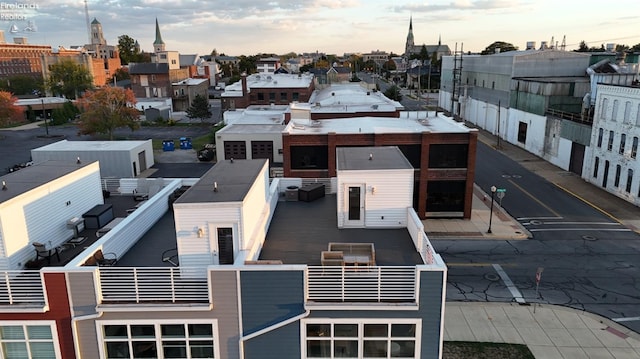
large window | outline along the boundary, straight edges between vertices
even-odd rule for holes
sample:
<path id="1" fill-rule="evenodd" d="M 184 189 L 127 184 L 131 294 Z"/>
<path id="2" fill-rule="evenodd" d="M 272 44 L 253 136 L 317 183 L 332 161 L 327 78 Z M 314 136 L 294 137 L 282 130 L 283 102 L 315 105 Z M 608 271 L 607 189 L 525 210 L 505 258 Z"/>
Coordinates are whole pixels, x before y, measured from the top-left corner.
<path id="1" fill-rule="evenodd" d="M 593 177 L 596 178 L 597 178 L 598 173 L 599 169 L 599 157 L 595 157 L 595 159 L 593 171 Z"/>
<path id="2" fill-rule="evenodd" d="M 633 169 L 628 169 L 627 176 L 626 187 L 625 189 L 627 193 L 630 193 L 633 179 Z"/>
<path id="3" fill-rule="evenodd" d="M 615 175 L 614 184 L 615 187 L 619 187 L 620 181 L 621 170 L 621 166 L 620 165 L 616 165 L 616 171 Z"/>
<path id="4" fill-rule="evenodd" d="M 468 160 L 468 144 L 432 144 L 429 148 L 429 161 L 428 168 L 466 168 Z"/>
<path id="5" fill-rule="evenodd" d="M 632 147 L 631 152 L 631 156 L 632 158 L 636 158 L 638 147 L 638 137 L 633 137 Z"/>
<path id="6" fill-rule="evenodd" d="M 613 146 L 614 138 L 614 131 L 609 131 L 609 135 L 607 149 L 609 151 L 611 151 Z"/>
<path id="7" fill-rule="evenodd" d="M 623 122 L 626 124 L 630 123 L 631 104 L 631 102 L 630 101 L 626 101 L 625 104 L 624 115 Z"/>
<path id="8" fill-rule="evenodd" d="M 603 132 L 604 132 L 603 128 L 599 128 L 598 133 L 597 146 L 599 149 L 602 145 L 603 137 Z"/>
<path id="9" fill-rule="evenodd" d="M 427 185 L 426 212 L 463 212 L 466 189 L 466 181 L 429 181 Z"/>
<path id="10" fill-rule="evenodd" d="M 114 358 L 128 358 L 132 359 L 145 358 L 220 358 L 216 343 L 217 339 L 217 326 L 215 322 L 208 321 L 193 321 L 189 323 L 177 322 L 157 323 L 157 321 L 143 321 L 124 325 L 121 321 L 103 321 L 97 323 L 101 337 L 101 349 L 103 353 L 102 357 L 109 359 Z"/>
<path id="11" fill-rule="evenodd" d="M 613 121 L 613 122 L 617 121 L 618 112 L 619 102 L 618 100 L 614 100 L 613 103 L 612 114 L 611 121 Z"/>
<path id="12" fill-rule="evenodd" d="M 54 359 L 61 358 L 57 340 L 57 334 L 55 330 L 55 326 L 53 322 L 29 322 L 29 324 L 25 324 L 14 322 L 0 322 L 0 358 L 49 359 Z"/>
<path id="13" fill-rule="evenodd" d="M 626 142 L 626 134 L 621 134 L 621 136 L 619 148 L 619 154 L 624 154 Z"/>
<path id="14" fill-rule="evenodd" d="M 316 320 L 304 321 L 302 325 L 302 335 L 304 339 L 303 358 L 420 358 L 419 342 L 420 324 L 419 320 L 397 319 L 367 319 L 362 321 L 351 319 L 336 319 L 329 321 Z"/>
<path id="15" fill-rule="evenodd" d="M 291 168 L 298 170 L 311 169 L 315 170 L 320 169 L 328 169 L 328 150 L 327 146 L 290 146 L 291 157 Z"/>

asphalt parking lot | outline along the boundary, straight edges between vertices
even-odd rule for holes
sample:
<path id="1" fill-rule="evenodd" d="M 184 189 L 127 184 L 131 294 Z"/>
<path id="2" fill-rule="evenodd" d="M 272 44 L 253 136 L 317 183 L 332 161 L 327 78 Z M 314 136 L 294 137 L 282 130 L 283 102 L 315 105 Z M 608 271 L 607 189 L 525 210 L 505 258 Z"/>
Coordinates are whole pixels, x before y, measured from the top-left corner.
<path id="1" fill-rule="evenodd" d="M 31 158 L 31 150 L 52 143 L 65 139 L 71 141 L 81 141 L 104 140 L 102 136 L 79 136 L 75 126 L 67 125 L 63 126 L 49 126 L 48 130 L 44 127 L 18 130 L 14 129 L 0 129 L 0 174 L 6 173 L 7 169 L 17 164 L 29 162 Z M 195 124 L 190 126 L 143 127 L 133 132 L 127 128 L 116 129 L 114 138 L 121 140 L 172 139 L 177 140 L 181 137 L 188 137 L 195 138 L 209 133 L 209 126 L 205 125 Z M 176 150 L 175 158 L 170 155 L 163 156 L 160 154 L 158 162 L 176 161 L 180 163 L 189 162 L 191 157 L 194 163 L 198 162 L 194 149 L 191 155 L 179 152 L 188 150 Z"/>

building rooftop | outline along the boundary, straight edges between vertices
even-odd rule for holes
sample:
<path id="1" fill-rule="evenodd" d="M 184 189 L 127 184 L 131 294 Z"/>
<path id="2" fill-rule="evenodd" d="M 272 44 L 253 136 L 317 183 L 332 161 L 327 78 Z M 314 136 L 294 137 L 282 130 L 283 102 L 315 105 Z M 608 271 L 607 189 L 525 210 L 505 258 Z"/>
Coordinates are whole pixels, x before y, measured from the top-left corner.
<path id="1" fill-rule="evenodd" d="M 254 134 L 277 133 L 282 133 L 286 125 L 274 124 L 269 124 L 247 123 L 234 123 L 229 125 L 227 125 L 216 133 L 235 134 Z"/>
<path id="2" fill-rule="evenodd" d="M 172 85 L 176 85 L 174 86 L 181 85 L 194 86 L 204 83 L 202 82 L 206 82 L 210 81 L 208 79 L 194 78 L 187 78 L 187 79 L 177 82 L 172 83 Z"/>
<path id="3" fill-rule="evenodd" d="M 253 74 L 246 77 L 248 89 L 257 88 L 283 88 L 306 88 L 310 87 L 313 80 L 313 75 L 309 74 Z M 235 97 L 242 93 L 242 81 L 238 81 L 225 87 L 225 91 L 220 95 L 223 97 Z"/>
<path id="4" fill-rule="evenodd" d="M 264 166 L 266 159 L 261 159 L 257 160 L 239 160 L 231 161 L 227 160 L 218 162 L 208 171 L 190 188 L 180 197 L 174 203 L 187 203 L 238 202 L 243 201 L 249 190 L 253 184 L 257 175 Z"/>
<path id="5" fill-rule="evenodd" d="M 240 109 L 225 111 L 223 115 L 226 124 L 284 124 L 284 115 L 289 109 L 289 105 L 272 105 L 268 106 L 260 105 L 252 105 L 244 109 Z"/>
<path id="6" fill-rule="evenodd" d="M 31 151 L 64 151 L 75 152 L 79 151 L 83 152 L 90 151 L 128 151 L 136 148 L 144 144 L 150 140 L 142 141 L 131 140 L 113 141 L 74 141 L 63 140 L 37 148 Z"/>
<path id="7" fill-rule="evenodd" d="M 390 99 L 385 96 L 381 92 L 368 90 L 357 83 L 349 84 L 334 84 L 323 89 L 314 91 L 309 101 L 312 112 L 333 112 L 337 113 L 354 112 L 393 112 L 405 108 L 398 102 Z"/>
<path id="8" fill-rule="evenodd" d="M 0 204 L 25 193 L 33 189 L 48 183 L 71 173 L 86 166 L 93 164 L 97 167 L 97 161 L 90 162 L 86 161 L 79 163 L 75 161 L 45 161 L 5 175 L 0 176 L 0 181 L 2 188 L 0 191 Z"/>
<path id="9" fill-rule="evenodd" d="M 403 112 L 400 118 L 380 117 L 362 117 L 339 119 L 332 119 L 315 121 L 303 120 L 292 120 L 284 130 L 290 134 L 302 135 L 307 134 L 317 135 L 322 134 L 334 133 L 341 134 L 350 134 L 363 133 L 367 134 L 388 133 L 420 133 L 424 132 L 441 133 L 465 133 L 477 130 L 468 128 L 462 123 L 456 121 L 440 113 L 432 112 L 413 112 L 405 113 Z"/>
<path id="10" fill-rule="evenodd" d="M 337 161 L 337 170 L 380 170 L 403 169 L 413 169 L 413 167 L 399 149 L 395 146 L 378 146 L 376 147 L 341 147 L 336 149 Z"/>
<path id="11" fill-rule="evenodd" d="M 129 63 L 129 73 L 133 75 L 138 74 L 169 74 L 169 63 Z"/>

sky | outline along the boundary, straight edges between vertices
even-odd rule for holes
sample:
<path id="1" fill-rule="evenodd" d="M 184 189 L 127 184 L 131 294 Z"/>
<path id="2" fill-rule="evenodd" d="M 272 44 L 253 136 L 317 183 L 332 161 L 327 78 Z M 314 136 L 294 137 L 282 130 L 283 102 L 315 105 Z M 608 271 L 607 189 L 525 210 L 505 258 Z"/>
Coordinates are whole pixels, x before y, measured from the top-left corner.
<path id="1" fill-rule="evenodd" d="M 365 53 L 377 50 L 403 54 L 411 17 L 415 44 L 437 44 L 439 38 L 453 50 L 479 52 L 495 41 L 506 41 L 524 50 L 528 41 L 555 43 L 561 45 L 564 37 L 567 50 L 576 49 L 581 40 L 593 47 L 608 43 L 624 44 L 630 46 L 640 43 L 640 28 L 637 21 L 640 5 L 639 0 L 618 0 L 611 6 L 596 0 L 447 0 L 441 1 L 365 0 L 87 0 L 90 19 L 96 18 L 102 25 L 105 38 L 109 44 L 117 45 L 118 36 L 125 34 L 137 40 L 144 51 L 152 52 L 155 35 L 155 18 L 159 21 L 161 33 L 167 49 L 186 54 L 209 54 L 214 49 L 227 55 L 254 55 L 259 53 L 322 52 L 330 54 Z M 68 47 L 88 43 L 85 0 L 0 0 L 0 29 L 4 29 L 6 42 L 11 42 L 13 36 L 26 36 L 29 43 Z M 17 34 L 8 33 L 11 27 L 20 29 Z M 29 31 L 30 24 L 37 31 Z"/>

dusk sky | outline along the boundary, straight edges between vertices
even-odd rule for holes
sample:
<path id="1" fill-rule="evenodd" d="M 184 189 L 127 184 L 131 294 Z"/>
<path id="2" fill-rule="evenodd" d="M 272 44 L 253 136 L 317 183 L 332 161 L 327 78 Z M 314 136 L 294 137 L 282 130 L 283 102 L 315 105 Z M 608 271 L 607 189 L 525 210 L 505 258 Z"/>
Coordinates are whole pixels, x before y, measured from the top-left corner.
<path id="1" fill-rule="evenodd" d="M 410 17 L 413 16 L 415 44 L 436 44 L 439 36 L 451 48 L 464 46 L 464 51 L 479 52 L 494 41 L 506 41 L 524 50 L 527 41 L 554 41 L 560 44 L 565 35 L 568 50 L 575 49 L 583 39 L 590 47 L 612 42 L 631 46 L 640 43 L 640 29 L 637 22 L 640 4 L 637 0 L 620 0 L 609 4 L 595 1 L 503 0 L 417 1 L 343 0 L 88 0 L 89 16 L 101 22 L 107 42 L 116 46 L 118 36 L 126 34 L 139 41 L 144 51 L 152 51 L 157 16 L 166 49 L 185 53 L 209 54 L 213 48 L 228 55 L 251 55 L 259 53 L 322 52 L 340 55 L 347 53 L 362 53 L 379 50 L 401 54 L 404 50 Z M 82 45 L 88 42 L 84 0 L 7 0 L 0 3 L 0 29 L 4 29 L 6 42 L 11 42 L 13 36 L 26 36 L 31 44 L 49 44 L 56 48 L 60 46 Z M 36 32 L 26 31 L 30 21 L 37 28 Z M 14 24 L 21 31 L 14 34 L 8 32 Z"/>

